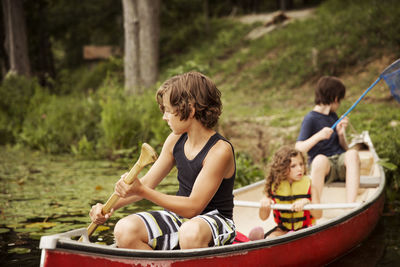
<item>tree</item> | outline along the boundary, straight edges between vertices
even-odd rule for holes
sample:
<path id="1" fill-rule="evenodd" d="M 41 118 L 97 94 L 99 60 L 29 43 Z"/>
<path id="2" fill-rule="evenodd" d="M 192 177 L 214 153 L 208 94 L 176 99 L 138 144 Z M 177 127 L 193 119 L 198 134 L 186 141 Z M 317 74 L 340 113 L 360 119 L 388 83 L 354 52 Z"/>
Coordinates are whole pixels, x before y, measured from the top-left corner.
<path id="1" fill-rule="evenodd" d="M 127 94 L 141 93 L 143 87 L 149 87 L 156 82 L 158 74 L 159 52 L 159 24 L 160 0 L 154 0 L 150 1 L 144 0 L 123 0 L 124 27 L 125 43 L 124 51 L 125 51 L 124 65 L 125 83 L 125 90 Z"/>
<path id="2" fill-rule="evenodd" d="M 123 0 L 124 33 L 125 42 L 124 49 L 124 72 L 126 93 L 130 94 L 134 92 L 134 89 L 140 88 L 140 68 L 138 63 L 139 61 L 139 21 L 137 13 L 137 0 Z"/>
<path id="3" fill-rule="evenodd" d="M 14 72 L 20 75 L 30 76 L 30 65 L 28 53 L 26 27 L 25 22 L 25 18 L 23 10 L 23 5 L 22 0 L 2 0 L 3 14 L 5 33 L 5 50 L 9 59 L 9 63 L 10 71 Z"/>

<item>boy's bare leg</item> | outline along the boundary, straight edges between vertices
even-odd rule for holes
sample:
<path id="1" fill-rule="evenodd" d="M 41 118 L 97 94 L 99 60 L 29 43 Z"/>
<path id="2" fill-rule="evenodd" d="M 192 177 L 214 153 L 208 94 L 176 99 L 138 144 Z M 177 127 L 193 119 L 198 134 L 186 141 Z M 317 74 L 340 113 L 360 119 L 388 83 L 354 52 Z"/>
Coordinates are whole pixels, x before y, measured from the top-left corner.
<path id="1" fill-rule="evenodd" d="M 312 162 L 311 171 L 311 177 L 313 186 L 315 187 L 317 191 L 320 198 L 321 200 L 322 196 L 322 193 L 324 185 L 325 179 L 330 170 L 330 163 L 327 157 L 323 155 L 317 155 Z"/>
<path id="2" fill-rule="evenodd" d="M 118 221 L 116 225 L 114 230 L 114 234 L 116 242 L 116 245 L 120 248 L 142 249 L 147 250 L 153 250 L 148 244 L 148 236 L 147 229 L 143 221 L 138 216 L 133 214 L 126 217 Z"/>
<path id="3" fill-rule="evenodd" d="M 346 167 L 346 201 L 350 203 L 351 202 L 355 202 L 357 197 L 360 180 L 360 161 L 359 156 L 357 151 L 353 149 L 351 149 L 346 152 L 345 153 L 344 163 Z"/>
<path id="4" fill-rule="evenodd" d="M 179 240 L 180 248 L 183 249 L 201 248 L 208 247 L 212 239 L 212 234 L 211 229 L 207 222 L 200 218 L 194 218 L 182 224 L 179 230 Z"/>

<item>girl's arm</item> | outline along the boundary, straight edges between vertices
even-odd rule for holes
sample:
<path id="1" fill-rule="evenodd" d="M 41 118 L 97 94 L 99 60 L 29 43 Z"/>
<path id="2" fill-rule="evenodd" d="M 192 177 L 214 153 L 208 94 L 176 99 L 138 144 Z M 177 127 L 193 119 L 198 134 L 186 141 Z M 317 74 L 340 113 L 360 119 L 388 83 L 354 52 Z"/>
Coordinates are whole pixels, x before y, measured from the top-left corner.
<path id="1" fill-rule="evenodd" d="M 311 186 L 311 201 L 307 198 L 305 198 L 299 199 L 292 204 L 292 210 L 295 211 L 302 211 L 305 205 L 310 204 L 319 204 L 320 202 L 320 198 L 319 198 L 317 190 L 316 191 L 315 187 Z M 322 217 L 322 210 L 310 210 L 311 215 L 316 219 L 318 219 Z"/>
<path id="2" fill-rule="evenodd" d="M 262 198 L 260 202 L 261 206 L 259 210 L 259 218 L 264 221 L 269 217 L 271 210 L 271 205 L 273 202 L 271 199 L 265 196 L 265 197 Z"/>

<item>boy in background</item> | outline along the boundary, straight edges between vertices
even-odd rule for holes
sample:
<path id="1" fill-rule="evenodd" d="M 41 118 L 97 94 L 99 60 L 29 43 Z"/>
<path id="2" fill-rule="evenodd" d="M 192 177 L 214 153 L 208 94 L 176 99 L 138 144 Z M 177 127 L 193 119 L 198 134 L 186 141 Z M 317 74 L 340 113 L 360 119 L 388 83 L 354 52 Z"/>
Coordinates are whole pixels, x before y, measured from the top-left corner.
<path id="1" fill-rule="evenodd" d="M 348 147 L 345 136 L 345 130 L 348 124 L 348 117 L 344 117 L 334 130 L 330 128 L 338 119 L 336 112 L 340 105 L 340 101 L 344 98 L 346 89 L 342 82 L 338 78 L 330 76 L 324 76 L 318 81 L 315 93 L 315 107 L 304 118 L 295 147 L 298 150 L 308 154 L 311 173 L 312 183 L 316 188 L 320 198 L 323 188 L 325 182 L 329 183 L 337 180 L 346 181 L 346 198 L 347 202 L 355 202 L 359 186 L 360 174 L 360 160 L 356 150 L 348 150 Z"/>

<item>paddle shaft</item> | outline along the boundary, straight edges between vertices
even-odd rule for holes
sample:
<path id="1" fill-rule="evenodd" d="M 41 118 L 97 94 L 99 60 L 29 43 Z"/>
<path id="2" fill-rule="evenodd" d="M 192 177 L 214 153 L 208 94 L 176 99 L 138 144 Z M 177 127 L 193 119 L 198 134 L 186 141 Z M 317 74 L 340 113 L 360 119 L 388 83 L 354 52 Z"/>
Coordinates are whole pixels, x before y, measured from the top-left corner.
<path id="1" fill-rule="evenodd" d="M 142 169 L 147 165 L 154 162 L 157 158 L 157 154 L 151 146 L 146 143 L 142 145 L 141 153 L 138 160 L 128 173 L 124 179 L 125 184 L 131 184 L 135 180 Z M 107 201 L 102 208 L 102 215 L 109 213 L 116 203 L 120 197 L 114 192 Z M 87 228 L 89 238 L 94 231 L 95 231 L 98 225 L 93 222 Z M 83 236 L 78 240 L 83 242 Z"/>
<path id="2" fill-rule="evenodd" d="M 322 204 L 306 204 L 303 208 L 303 210 L 307 210 L 326 209 L 346 209 L 355 208 L 361 205 L 359 204 L 361 203 L 324 203 Z M 235 206 L 247 207 L 260 208 L 261 204 L 258 202 L 247 201 L 243 201 L 235 200 L 234 203 Z M 272 209 L 281 210 L 291 210 L 292 208 L 292 204 L 272 204 L 271 207 Z"/>
<path id="3" fill-rule="evenodd" d="M 131 184 L 137 177 L 137 176 L 144 166 L 140 165 L 138 160 L 133 167 L 125 178 L 124 177 L 124 182 L 127 184 Z M 103 215 L 109 213 L 119 199 L 120 197 L 115 193 L 113 193 L 104 205 L 102 209 L 102 213 Z M 92 234 L 96 229 L 98 225 L 92 222 L 87 228 L 88 232 L 88 236 L 91 236 Z"/>

